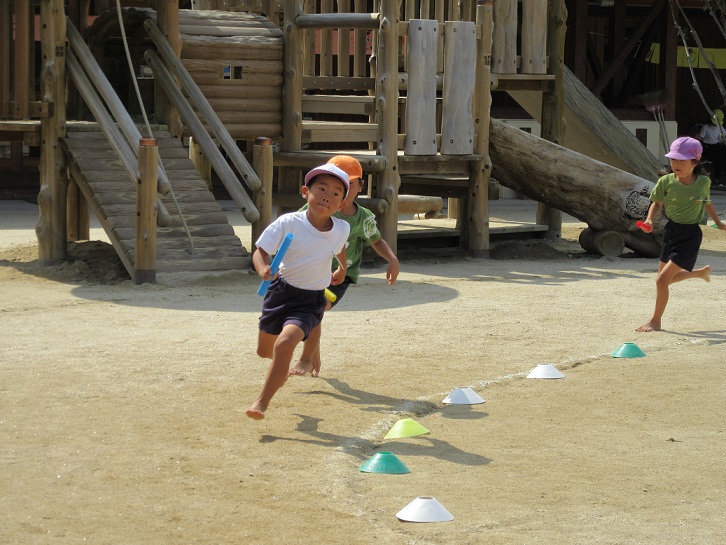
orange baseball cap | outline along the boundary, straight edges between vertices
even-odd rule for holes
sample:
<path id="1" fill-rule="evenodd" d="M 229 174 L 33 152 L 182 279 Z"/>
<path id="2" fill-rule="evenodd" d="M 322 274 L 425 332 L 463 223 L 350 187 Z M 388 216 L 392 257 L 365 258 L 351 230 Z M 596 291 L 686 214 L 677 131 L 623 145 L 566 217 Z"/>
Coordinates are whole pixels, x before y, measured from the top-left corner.
<path id="1" fill-rule="evenodd" d="M 329 160 L 327 164 L 333 164 L 348 174 L 350 180 L 360 179 L 363 177 L 363 173 L 361 165 L 359 161 L 353 157 L 348 155 L 336 155 Z"/>

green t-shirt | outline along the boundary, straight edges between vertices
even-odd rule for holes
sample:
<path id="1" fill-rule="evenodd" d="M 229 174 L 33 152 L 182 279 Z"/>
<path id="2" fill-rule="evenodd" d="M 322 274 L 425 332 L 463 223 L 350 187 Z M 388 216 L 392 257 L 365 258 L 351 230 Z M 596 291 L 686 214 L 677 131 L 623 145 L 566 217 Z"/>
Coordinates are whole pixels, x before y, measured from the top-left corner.
<path id="1" fill-rule="evenodd" d="M 654 202 L 663 202 L 666 216 L 672 221 L 681 224 L 696 224 L 701 222 L 705 213 L 705 206 L 711 202 L 710 195 L 711 180 L 707 176 L 701 175 L 691 184 L 685 185 L 678 181 L 675 174 L 671 173 L 659 178 L 650 196 L 650 200 Z"/>
<path id="2" fill-rule="evenodd" d="M 364 245 L 370 245 L 382 238 L 381 234 L 377 227 L 375 215 L 374 213 L 354 202 L 357 210 L 355 214 L 351 216 L 344 215 L 339 212 L 335 213 L 334 217 L 344 220 L 350 225 L 350 232 L 346 249 L 346 253 L 347 267 L 346 276 L 350 277 L 353 282 L 357 283 L 360 273 Z M 334 258 L 332 268 L 333 272 L 337 269 L 338 265 L 337 259 Z M 300 210 L 308 209 L 306 203 Z"/>

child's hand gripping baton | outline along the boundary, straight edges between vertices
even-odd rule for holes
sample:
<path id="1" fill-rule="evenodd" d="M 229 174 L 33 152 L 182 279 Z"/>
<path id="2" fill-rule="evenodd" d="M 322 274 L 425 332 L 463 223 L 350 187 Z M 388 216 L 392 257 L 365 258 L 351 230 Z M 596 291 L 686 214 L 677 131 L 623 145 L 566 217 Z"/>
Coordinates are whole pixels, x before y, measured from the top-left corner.
<path id="1" fill-rule="evenodd" d="M 281 262 L 293 238 L 292 233 L 288 233 L 284 239 L 270 265 L 271 273 L 271 279 L 278 273 Z M 260 285 L 257 291 L 257 295 L 264 296 L 272 280 L 265 280 Z"/>
<path id="2" fill-rule="evenodd" d="M 650 233 L 652 230 L 652 225 L 644 223 L 643 221 L 636 221 L 636 226 L 646 233 Z"/>

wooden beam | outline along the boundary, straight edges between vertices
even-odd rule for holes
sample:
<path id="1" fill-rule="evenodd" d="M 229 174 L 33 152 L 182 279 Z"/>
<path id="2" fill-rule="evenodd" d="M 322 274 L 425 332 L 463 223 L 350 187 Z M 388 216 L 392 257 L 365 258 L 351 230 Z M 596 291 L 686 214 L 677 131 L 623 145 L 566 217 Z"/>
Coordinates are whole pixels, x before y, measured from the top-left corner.
<path id="1" fill-rule="evenodd" d="M 655 0 L 655 2 L 639 26 L 627 42 L 623 46 L 600 78 L 597 82 L 593 90 L 594 95 L 599 96 L 603 90 L 620 68 L 635 46 L 639 44 L 641 38 L 648 28 L 656 19 L 660 12 L 667 3 L 668 0 Z"/>

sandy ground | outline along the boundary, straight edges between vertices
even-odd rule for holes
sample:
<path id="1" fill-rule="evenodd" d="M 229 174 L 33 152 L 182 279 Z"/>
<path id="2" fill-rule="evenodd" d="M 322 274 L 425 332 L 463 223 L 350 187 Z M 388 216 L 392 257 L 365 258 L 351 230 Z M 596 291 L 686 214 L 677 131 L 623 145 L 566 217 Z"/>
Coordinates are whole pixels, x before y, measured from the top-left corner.
<path id="1" fill-rule="evenodd" d="M 726 534 L 726 349 L 726 234 L 707 227 L 699 264 L 713 265 L 712 283 L 689 281 L 674 286 L 662 333 L 634 333 L 653 311 L 655 260 L 628 256 L 610 260 L 585 254 L 575 242 L 583 224 L 567 222 L 563 242 L 500 243 L 493 259 L 470 259 L 450 251 L 402 254 L 402 272 L 395 286 L 386 286 L 383 267 L 365 269 L 360 283 L 324 321 L 322 376 L 290 379 L 273 401 L 263 422 L 250 421 L 243 413 L 259 391 L 267 364 L 255 356 L 258 278 L 244 273 L 186 279 L 163 278 L 155 285 L 134 286 L 104 243 L 73 245 L 74 261 L 38 268 L 34 232 L 38 208 L 25 202 L 0 202 L 0 512 L 0 544 L 270 544 L 274 543 L 457 544 L 721 544 Z M 425 524 L 400 522 L 395 514 L 419 496 L 435 497 L 455 518 L 452 522 Z M 380 450 L 392 452 L 411 470 L 406 476 L 360 473 L 359 466 Z M 430 430 L 430 435 L 385 441 L 383 436 L 400 418 L 412 418 Z M 441 402 L 455 387 L 470 386 L 487 401 L 480 405 L 445 405 Z M 526 380 L 526 374 L 540 363 L 552 363 L 566 375 L 562 380 Z M 617 359 L 609 355 L 624 342 L 634 342 L 648 354 L 638 359 Z M 249 227 L 240 221 L 234 227 L 249 249 Z M 526 210 L 530 203 L 517 202 L 514 211 Z M 726 195 L 716 205 L 726 213 Z"/>

